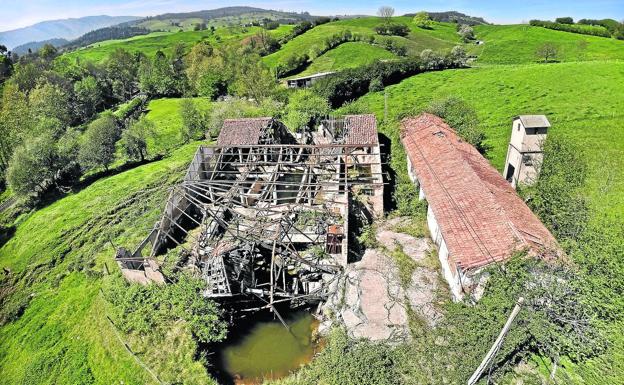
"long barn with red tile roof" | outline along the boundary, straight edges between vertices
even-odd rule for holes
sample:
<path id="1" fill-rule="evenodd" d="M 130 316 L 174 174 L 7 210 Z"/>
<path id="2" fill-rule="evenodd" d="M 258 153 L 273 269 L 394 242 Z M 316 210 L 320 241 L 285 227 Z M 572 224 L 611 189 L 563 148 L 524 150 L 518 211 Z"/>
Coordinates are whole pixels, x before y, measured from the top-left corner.
<path id="1" fill-rule="evenodd" d="M 401 140 L 407 152 L 408 170 L 411 178 L 420 188 L 420 198 L 428 201 L 427 223 L 433 240 L 439 248 L 439 256 L 445 277 L 449 283 L 456 300 L 472 290 L 475 284 L 471 279 L 477 271 L 488 265 L 508 259 L 514 252 L 524 250 L 536 255 L 557 249 L 556 240 L 510 185 L 473 146 L 463 140 L 439 117 L 426 113 L 417 117 L 405 119 L 402 123 Z"/>

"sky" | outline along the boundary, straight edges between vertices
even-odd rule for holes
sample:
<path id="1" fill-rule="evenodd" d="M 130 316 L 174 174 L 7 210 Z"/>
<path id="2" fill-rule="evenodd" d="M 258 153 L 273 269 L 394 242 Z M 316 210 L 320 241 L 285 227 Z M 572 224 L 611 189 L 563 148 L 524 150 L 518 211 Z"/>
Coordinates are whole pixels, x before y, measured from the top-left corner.
<path id="1" fill-rule="evenodd" d="M 397 15 L 423 10 L 432 11 L 456 10 L 470 15 L 484 17 L 487 21 L 497 23 L 518 23 L 532 19 L 551 19 L 562 16 L 570 16 L 576 19 L 585 18 L 614 18 L 618 20 L 624 19 L 624 0 L 449 0 L 445 1 L 431 0 L 408 1 L 404 0 L 371 1 L 353 0 L 313 0 L 293 1 L 289 0 L 267 1 L 241 0 L 240 4 L 225 0 L 205 0 L 201 1 L 185 0 L 0 0 L 0 32 L 31 25 L 39 21 L 96 15 L 113 15 L 148 16 L 171 12 L 183 12 L 217 8 L 235 5 L 244 5 L 270 9 L 289 11 L 307 11 L 314 15 L 328 15 L 355 14 L 374 15 L 380 6 L 387 5 L 394 7 Z"/>

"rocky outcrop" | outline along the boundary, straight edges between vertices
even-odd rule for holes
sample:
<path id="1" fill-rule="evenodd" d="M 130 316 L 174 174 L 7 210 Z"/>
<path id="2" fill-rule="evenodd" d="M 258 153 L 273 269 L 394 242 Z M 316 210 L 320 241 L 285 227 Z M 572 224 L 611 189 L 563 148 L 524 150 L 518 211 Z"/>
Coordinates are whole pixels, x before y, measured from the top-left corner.
<path id="1" fill-rule="evenodd" d="M 331 295 L 322 308 L 325 319 L 320 328 L 321 333 L 336 323 L 343 325 L 351 337 L 400 342 L 410 338 L 409 327 L 409 314 L 419 317 L 430 325 L 434 325 L 440 316 L 435 306 L 438 292 L 440 288 L 438 271 L 435 267 L 427 266 L 426 262 L 431 248 L 429 241 L 425 238 L 418 238 L 390 230 L 394 222 L 386 222 L 375 235 L 380 247 L 366 250 L 361 260 L 349 265 L 339 279 L 333 282 L 330 291 Z M 399 270 L 392 254 L 398 244 L 404 252 L 416 262 L 409 285 L 404 287 L 399 277 Z"/>

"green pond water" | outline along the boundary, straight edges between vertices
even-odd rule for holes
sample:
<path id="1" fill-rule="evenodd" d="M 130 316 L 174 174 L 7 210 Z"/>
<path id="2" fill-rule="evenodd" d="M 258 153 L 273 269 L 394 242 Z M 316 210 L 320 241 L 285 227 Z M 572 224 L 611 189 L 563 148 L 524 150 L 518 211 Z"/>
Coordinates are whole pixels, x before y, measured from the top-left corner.
<path id="1" fill-rule="evenodd" d="M 309 313 L 300 313 L 291 318 L 288 322 L 290 331 L 285 328 L 280 321 L 260 322 L 253 327 L 250 332 L 231 345 L 224 347 L 221 353 L 221 358 L 225 369 L 236 384 L 242 384 L 246 385 L 260 383 L 265 379 L 275 379 L 283 377 L 311 360 L 317 346 L 312 340 L 313 333 L 319 324 Z"/>

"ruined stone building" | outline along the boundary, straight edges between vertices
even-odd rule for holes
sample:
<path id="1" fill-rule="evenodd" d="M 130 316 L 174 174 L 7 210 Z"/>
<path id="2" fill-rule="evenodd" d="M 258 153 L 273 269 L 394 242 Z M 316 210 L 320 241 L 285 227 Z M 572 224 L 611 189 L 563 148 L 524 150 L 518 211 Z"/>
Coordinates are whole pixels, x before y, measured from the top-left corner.
<path id="1" fill-rule="evenodd" d="M 354 230 L 350 228 L 350 220 L 355 215 L 379 216 L 383 214 L 383 182 L 380 151 L 375 117 L 370 114 L 327 119 L 319 126 L 303 134 L 295 135 L 279 121 L 271 118 L 258 118 L 225 120 L 216 145 L 199 147 L 183 181 L 172 189 L 161 218 L 144 242 L 133 252 L 120 249 L 117 262 L 135 265 L 133 270 L 152 269 L 155 259 L 174 258 L 179 269 L 189 269 L 206 281 L 205 297 L 228 298 L 244 306 L 273 308 L 276 303 L 289 302 L 292 306 L 323 301 L 327 285 L 348 262 L 350 239 Z"/>
<path id="2" fill-rule="evenodd" d="M 526 250 L 531 254 L 542 255 L 556 249 L 556 240 L 510 185 L 473 146 L 463 140 L 439 117 L 426 113 L 417 117 L 405 119 L 402 123 L 401 140 L 407 152 L 408 171 L 412 181 L 418 186 L 420 199 L 424 199 L 428 202 L 427 223 L 432 239 L 437 246 L 444 277 L 448 282 L 455 299 L 460 299 L 463 295 L 472 291 L 478 283 L 474 278 L 485 267 L 493 263 L 504 261 L 517 251 Z"/>

